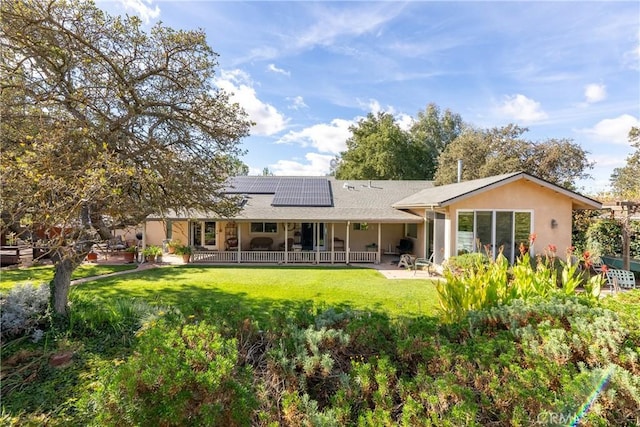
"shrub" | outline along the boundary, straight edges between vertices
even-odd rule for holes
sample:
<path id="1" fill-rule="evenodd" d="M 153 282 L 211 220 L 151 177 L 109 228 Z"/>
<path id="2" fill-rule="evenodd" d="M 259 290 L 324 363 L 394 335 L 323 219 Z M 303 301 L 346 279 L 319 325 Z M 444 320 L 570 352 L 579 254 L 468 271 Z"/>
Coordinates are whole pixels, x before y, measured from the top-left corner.
<path id="1" fill-rule="evenodd" d="M 15 337 L 33 333 L 34 342 L 43 336 L 40 328 L 44 325 L 49 314 L 49 304 L 50 290 L 49 286 L 44 284 L 37 286 L 30 284 L 18 285 L 11 289 L 7 295 L 0 297 L 0 328 L 2 341 L 10 337 Z"/>
<path id="2" fill-rule="evenodd" d="M 555 258 L 555 252 L 539 258 L 533 267 L 528 252 L 524 252 L 512 268 L 502 254 L 487 264 L 483 262 L 476 262 L 475 267 L 455 273 L 450 270 L 443 271 L 447 282 L 438 282 L 436 286 L 440 304 L 440 312 L 444 321 L 449 323 L 459 321 L 470 311 L 480 310 L 509 302 L 518 299 L 526 300 L 535 297 L 546 298 L 558 292 L 568 295 L 574 294 L 578 286 L 585 286 L 585 298 L 597 298 L 604 279 L 598 275 L 588 278 L 579 271 L 578 262 L 564 262 Z"/>
<path id="3" fill-rule="evenodd" d="M 489 257 L 481 253 L 469 253 L 460 255 L 453 256 L 446 260 L 445 266 L 445 270 L 454 273 L 467 272 L 472 270 L 476 270 L 491 263 Z"/>
<path id="4" fill-rule="evenodd" d="M 251 386 L 251 372 L 238 364 L 237 340 L 222 337 L 215 326 L 205 322 L 177 325 L 161 320 L 150 323 L 140 334 L 135 353 L 117 368 L 105 386 L 100 388 L 101 394 L 98 400 L 98 422 L 110 425 L 120 424 L 141 425 L 249 425 L 255 401 Z"/>

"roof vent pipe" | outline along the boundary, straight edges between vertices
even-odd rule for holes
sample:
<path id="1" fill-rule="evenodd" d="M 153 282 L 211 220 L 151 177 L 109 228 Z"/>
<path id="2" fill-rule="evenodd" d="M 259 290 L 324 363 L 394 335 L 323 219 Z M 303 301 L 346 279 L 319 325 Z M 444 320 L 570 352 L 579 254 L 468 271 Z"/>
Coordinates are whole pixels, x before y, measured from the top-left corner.
<path id="1" fill-rule="evenodd" d="M 462 159 L 458 159 L 457 164 L 457 181 L 459 184 L 462 180 L 462 171 L 463 161 Z"/>

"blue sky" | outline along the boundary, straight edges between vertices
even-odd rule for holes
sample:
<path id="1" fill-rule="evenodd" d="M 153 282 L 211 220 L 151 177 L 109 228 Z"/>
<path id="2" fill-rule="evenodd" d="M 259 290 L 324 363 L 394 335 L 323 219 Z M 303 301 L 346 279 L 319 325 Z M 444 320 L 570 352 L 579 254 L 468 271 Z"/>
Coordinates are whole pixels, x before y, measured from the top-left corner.
<path id="1" fill-rule="evenodd" d="M 330 160 L 347 146 L 348 127 L 370 112 L 392 112 L 402 126 L 409 127 L 411 118 L 431 103 L 460 114 L 467 123 L 486 128 L 514 123 L 528 127 L 527 139 L 570 138 L 581 145 L 595 163 L 592 180 L 578 182 L 581 190 L 592 194 L 607 189 L 612 170 L 625 164 L 625 158 L 632 150 L 626 137 L 631 126 L 640 126 L 640 2 L 378 2 L 356 1 L 347 2 L 195 1 L 114 0 L 97 2 L 99 6 L 113 14 L 138 14 L 148 26 L 158 21 L 176 29 L 205 29 L 210 46 L 220 55 L 216 84 L 233 95 L 257 124 L 241 146 L 249 152 L 243 159 L 255 175 L 267 167 L 277 175 L 322 175 L 328 173 Z"/>

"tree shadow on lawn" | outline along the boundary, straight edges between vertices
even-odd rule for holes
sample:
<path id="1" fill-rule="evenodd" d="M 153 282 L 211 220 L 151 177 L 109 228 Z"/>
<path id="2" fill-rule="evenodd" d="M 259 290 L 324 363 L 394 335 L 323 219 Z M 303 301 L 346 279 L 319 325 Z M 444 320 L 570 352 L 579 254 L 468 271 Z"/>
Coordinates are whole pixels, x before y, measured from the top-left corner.
<path id="1" fill-rule="evenodd" d="M 265 296 L 269 285 L 268 281 L 259 276 L 259 271 L 270 270 L 281 272 L 285 270 L 309 270 L 314 273 L 325 271 L 329 274 L 347 270 L 354 270 L 361 273 L 362 268 L 340 267 L 293 266 L 289 267 L 270 266 L 250 267 L 220 266 L 212 267 L 190 266 L 179 266 L 132 273 L 124 276 L 99 279 L 74 287 L 73 292 L 79 292 L 103 300 L 107 305 L 110 300 L 121 298 L 139 298 L 154 305 L 178 307 L 184 315 L 197 315 L 204 312 L 231 317 L 235 319 L 241 316 L 263 321 L 268 317 L 303 311 L 317 313 L 329 308 L 373 312 L 390 315 L 389 307 L 385 307 L 381 302 L 373 302 L 366 306 L 355 298 L 343 298 L 339 302 L 323 300 L 339 283 L 330 282 L 335 278 L 329 276 L 330 285 L 319 292 L 313 292 L 313 288 L 304 288 L 305 284 L 294 282 L 288 283 L 286 277 L 283 278 L 284 284 L 279 284 L 273 296 Z M 227 271 L 224 277 L 216 277 L 215 273 L 222 270 L 237 270 L 239 276 L 230 276 Z M 380 278 L 378 271 L 366 269 L 365 275 L 384 281 L 389 279 Z M 237 291 L 223 289 L 232 281 L 237 281 L 239 285 Z M 254 287 L 257 292 L 254 296 L 245 290 Z M 420 305 L 420 301 L 406 301 L 407 304 Z M 419 314 L 407 313 L 406 317 L 414 317 Z M 405 284 L 393 284 L 396 289 Z M 247 278 L 252 272 L 258 275 Z M 291 286 L 290 293 L 286 286 Z M 429 306 L 425 300 L 424 307 Z"/>

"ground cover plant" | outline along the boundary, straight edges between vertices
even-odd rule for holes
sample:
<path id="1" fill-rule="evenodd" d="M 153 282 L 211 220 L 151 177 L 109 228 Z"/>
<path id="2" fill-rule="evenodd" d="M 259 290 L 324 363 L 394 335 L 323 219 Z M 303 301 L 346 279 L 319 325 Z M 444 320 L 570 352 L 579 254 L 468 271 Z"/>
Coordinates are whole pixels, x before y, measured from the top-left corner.
<path id="1" fill-rule="evenodd" d="M 42 368 L 22 370 L 23 382 L 16 381 L 14 369 L 4 382 L 13 388 L 3 395 L 3 423 L 29 425 L 299 425 L 566 425 L 579 419 L 580 425 L 636 425 L 640 421 L 639 290 L 600 300 L 560 292 L 552 296 L 516 300 L 466 313 L 460 321 L 445 323 L 437 316 L 433 302 L 418 309 L 413 305 L 400 306 L 387 292 L 397 297 L 435 299 L 435 284 L 424 280 L 394 281 L 382 279 L 372 270 L 307 268 L 258 269 L 181 267 L 146 271 L 116 278 L 104 279 L 77 287 L 71 294 L 73 316 L 67 329 L 51 332 L 49 344 L 22 343 L 7 351 L 8 358 L 22 358 Z M 62 350 L 74 352 L 72 364 L 61 369 L 50 366 L 45 355 Z M 341 294 L 340 283 L 349 291 Z"/>

